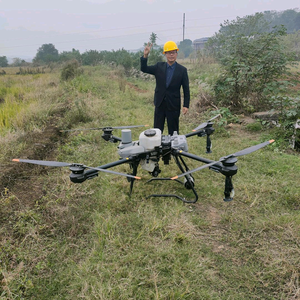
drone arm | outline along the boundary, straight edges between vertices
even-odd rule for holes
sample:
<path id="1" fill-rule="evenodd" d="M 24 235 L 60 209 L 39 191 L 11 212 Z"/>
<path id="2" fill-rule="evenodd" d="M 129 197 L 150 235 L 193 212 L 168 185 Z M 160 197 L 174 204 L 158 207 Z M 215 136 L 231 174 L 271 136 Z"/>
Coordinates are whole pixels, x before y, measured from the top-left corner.
<path id="1" fill-rule="evenodd" d="M 191 153 L 180 150 L 176 150 L 178 155 L 184 156 L 198 161 L 202 162 L 206 164 L 210 164 L 211 163 L 216 161 L 208 159 L 192 154 Z M 218 164 L 217 162 L 216 165 Z"/>
<path id="2" fill-rule="evenodd" d="M 113 135 L 112 134 L 111 138 L 113 141 L 114 142 L 122 142 L 122 139 Z"/>
<path id="3" fill-rule="evenodd" d="M 197 131 L 186 134 L 185 133 L 186 138 L 197 135 L 200 136 L 204 136 L 205 135 L 205 131 L 203 130 L 199 131 Z"/>
<path id="4" fill-rule="evenodd" d="M 113 135 L 109 133 L 104 133 L 102 136 L 102 137 L 105 141 L 109 141 L 114 143 L 119 142 L 123 141 L 122 140 L 122 139 Z"/>

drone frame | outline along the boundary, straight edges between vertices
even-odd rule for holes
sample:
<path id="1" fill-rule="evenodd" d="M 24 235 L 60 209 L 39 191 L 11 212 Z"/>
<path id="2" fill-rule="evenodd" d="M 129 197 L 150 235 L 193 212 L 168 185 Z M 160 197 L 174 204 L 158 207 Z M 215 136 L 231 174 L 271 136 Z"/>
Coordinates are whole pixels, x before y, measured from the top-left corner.
<path id="1" fill-rule="evenodd" d="M 173 149 L 168 145 L 164 147 L 162 145 L 152 150 L 127 157 L 111 163 L 97 167 L 97 169 L 107 169 L 121 164 L 128 163 L 132 171 L 131 175 L 135 177 L 137 174 L 138 167 L 142 159 L 147 159 L 151 156 L 157 157 L 157 163 L 161 157 L 165 165 L 168 164 L 172 156 L 173 157 L 177 166 L 182 173 L 188 172 L 189 169 L 183 157 L 191 158 L 191 159 L 199 161 L 206 164 L 213 164 L 212 170 L 224 174 L 226 178 L 225 182 L 224 201 L 229 201 L 233 200 L 233 193 L 232 176 L 237 173 L 237 167 L 234 165 L 237 160 L 229 162 L 226 166 L 219 162 L 214 161 L 177 149 Z M 186 203 L 196 203 L 199 197 L 194 187 L 194 178 L 188 174 L 184 175 L 185 179 L 185 183 L 175 178 L 161 178 L 157 177 L 160 172 L 159 168 L 150 173 L 152 174 L 153 178 L 149 179 L 146 183 L 150 183 L 159 180 L 164 181 L 169 180 L 173 180 L 185 186 L 186 189 L 192 190 L 195 198 L 192 200 L 188 200 L 175 194 L 152 194 L 146 197 L 148 198 L 153 197 L 174 197 Z M 198 137 L 202 137 L 206 136 L 206 153 L 211 153 L 211 141 L 210 136 L 216 130 L 212 127 L 213 125 L 212 120 L 220 115 L 218 115 L 211 119 L 207 122 L 202 124 L 196 128 L 192 132 L 185 135 L 186 138 L 197 135 Z M 70 176 L 71 181 L 75 183 L 81 183 L 87 179 L 91 179 L 99 175 L 95 168 L 84 172 L 83 177 L 73 173 Z M 105 141 L 109 141 L 114 143 L 121 142 L 122 139 L 113 135 L 112 131 L 115 127 L 105 127 L 101 128 L 103 131 L 102 137 Z M 130 183 L 130 196 L 132 193 L 135 178 L 127 178 Z"/>
<path id="2" fill-rule="evenodd" d="M 121 156 L 119 160 L 96 167 L 91 167 L 79 164 L 50 161 L 43 161 L 23 159 L 13 159 L 13 161 L 56 167 L 63 167 L 68 166 L 71 172 L 70 179 L 73 183 L 81 183 L 87 180 L 97 177 L 100 171 L 125 176 L 130 183 L 130 196 L 131 196 L 135 179 L 142 179 L 137 176 L 137 171 L 142 159 L 148 164 L 150 160 L 154 165 L 154 169 L 149 173 L 153 176 L 147 183 L 157 180 L 172 180 L 184 185 L 186 189 L 192 190 L 195 198 L 191 200 L 188 200 L 175 194 L 152 194 L 146 197 L 174 197 L 179 199 L 186 203 L 196 203 L 199 197 L 194 187 L 194 179 L 191 174 L 204 168 L 208 168 L 225 176 L 225 183 L 224 196 L 223 200 L 227 202 L 233 200 L 234 192 L 232 181 L 232 177 L 236 174 L 238 169 L 236 165 L 237 157 L 251 153 L 269 144 L 274 142 L 274 140 L 267 141 L 226 156 L 221 158 L 217 161 L 211 160 L 188 152 L 184 150 L 185 146 L 175 146 L 174 140 L 176 133 L 172 136 L 168 135 L 162 135 L 160 145 L 156 146 L 150 150 L 134 153 L 126 157 Z M 201 124 L 190 133 L 184 135 L 184 142 L 188 138 L 196 135 L 200 137 L 206 136 L 206 153 L 211 153 L 211 141 L 210 136 L 215 131 L 212 121 L 220 115 L 218 115 L 206 122 Z M 158 164 L 160 159 L 167 165 L 171 159 L 172 156 L 181 173 L 180 175 L 169 178 L 157 178 L 161 171 Z M 139 125 L 135 126 L 106 127 L 98 128 L 89 128 L 95 130 L 103 129 L 102 138 L 106 141 L 115 143 L 119 142 L 122 143 L 122 139 L 112 134 L 113 129 L 125 129 L 137 127 L 145 127 L 149 125 Z M 132 174 L 127 174 L 113 171 L 108 169 L 127 163 L 132 170 Z M 184 159 L 188 158 L 205 164 L 190 171 Z M 87 130 L 87 129 L 63 130 L 64 131 Z M 185 177 L 185 183 L 178 179 L 182 177 Z"/>

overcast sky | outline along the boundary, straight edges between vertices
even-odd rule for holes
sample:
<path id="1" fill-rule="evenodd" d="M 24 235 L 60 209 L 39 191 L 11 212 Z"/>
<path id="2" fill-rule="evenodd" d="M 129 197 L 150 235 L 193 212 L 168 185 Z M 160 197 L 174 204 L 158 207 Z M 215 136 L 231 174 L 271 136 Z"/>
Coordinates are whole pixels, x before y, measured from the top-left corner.
<path id="1" fill-rule="evenodd" d="M 0 56 L 26 58 L 35 56 L 39 48 L 44 44 L 52 43 L 59 52 L 70 51 L 74 48 L 82 53 L 89 50 L 117 50 L 123 48 L 127 50 L 134 50 L 142 47 L 144 43 L 148 42 L 151 32 L 157 33 L 158 38 L 157 44 L 163 44 L 169 40 L 180 42 L 183 38 L 193 40 L 204 37 L 209 37 L 219 30 L 220 24 L 227 20 L 234 20 L 237 16 L 242 17 L 269 10 L 281 11 L 300 7 L 300 0 L 153 0 L 0 0 Z"/>

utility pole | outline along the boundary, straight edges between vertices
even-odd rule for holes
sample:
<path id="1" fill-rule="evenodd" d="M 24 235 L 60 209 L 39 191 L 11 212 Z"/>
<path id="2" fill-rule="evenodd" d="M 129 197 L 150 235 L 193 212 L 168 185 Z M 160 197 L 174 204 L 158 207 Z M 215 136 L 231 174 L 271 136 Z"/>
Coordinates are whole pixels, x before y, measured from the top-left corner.
<path id="1" fill-rule="evenodd" d="M 185 12 L 183 15 L 183 42 L 185 38 Z"/>

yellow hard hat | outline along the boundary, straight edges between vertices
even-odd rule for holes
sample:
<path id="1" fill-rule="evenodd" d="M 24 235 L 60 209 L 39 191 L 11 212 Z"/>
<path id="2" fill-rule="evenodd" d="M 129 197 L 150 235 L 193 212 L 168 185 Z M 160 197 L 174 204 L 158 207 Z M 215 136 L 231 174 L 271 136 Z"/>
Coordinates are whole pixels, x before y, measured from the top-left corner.
<path id="1" fill-rule="evenodd" d="M 167 41 L 164 45 L 163 50 L 163 54 L 164 54 L 169 51 L 177 50 L 177 51 L 179 50 L 175 42 L 171 41 Z"/>

